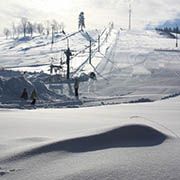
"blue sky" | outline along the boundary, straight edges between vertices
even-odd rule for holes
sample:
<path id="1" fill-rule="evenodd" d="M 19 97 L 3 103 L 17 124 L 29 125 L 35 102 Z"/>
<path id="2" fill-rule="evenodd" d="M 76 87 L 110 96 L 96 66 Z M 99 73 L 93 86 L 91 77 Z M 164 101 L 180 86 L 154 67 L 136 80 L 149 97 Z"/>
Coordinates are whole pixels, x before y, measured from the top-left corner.
<path id="1" fill-rule="evenodd" d="M 77 29 L 77 21 L 78 15 L 81 11 L 85 11 L 86 24 L 89 29 L 102 27 L 107 25 L 109 21 L 114 21 L 116 26 L 125 28 L 128 27 L 128 7 L 129 1 L 131 1 L 132 5 L 132 11 L 133 15 L 132 26 L 137 29 L 143 28 L 145 25 L 150 23 L 155 24 L 163 20 L 176 18 L 179 13 L 180 15 L 180 0 L 26 0 L 1 0 L 0 9 L 0 30 L 11 25 L 13 21 L 17 23 L 20 17 L 26 17 L 33 21 L 43 21 L 47 20 L 56 19 L 60 22 L 64 22 L 67 30 L 73 30 Z"/>

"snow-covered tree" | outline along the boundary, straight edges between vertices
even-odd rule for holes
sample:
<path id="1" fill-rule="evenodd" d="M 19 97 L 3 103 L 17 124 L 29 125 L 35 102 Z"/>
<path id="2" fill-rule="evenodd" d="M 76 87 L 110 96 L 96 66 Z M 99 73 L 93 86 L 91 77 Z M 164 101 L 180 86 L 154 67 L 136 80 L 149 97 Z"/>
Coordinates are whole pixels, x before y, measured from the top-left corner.
<path id="1" fill-rule="evenodd" d="M 65 27 L 65 25 L 63 22 L 61 24 L 62 28 L 63 31 Z"/>
<path id="2" fill-rule="evenodd" d="M 18 38 L 23 31 L 23 28 L 21 24 L 20 24 L 16 27 L 17 30 L 17 32 Z"/>
<path id="3" fill-rule="evenodd" d="M 28 19 L 26 17 L 22 17 L 24 18 L 21 18 L 21 22 L 23 30 L 24 38 L 26 35 L 27 27 L 28 23 Z"/>
<path id="4" fill-rule="evenodd" d="M 174 31 L 175 33 L 179 33 L 179 27 L 178 26 L 174 28 Z"/>
<path id="5" fill-rule="evenodd" d="M 37 30 L 40 35 L 43 33 L 44 29 L 44 28 L 43 24 L 39 23 L 37 25 Z"/>
<path id="6" fill-rule="evenodd" d="M 17 28 L 15 24 L 13 22 L 12 24 L 12 37 L 15 38 L 15 36 L 17 33 Z"/>
<path id="7" fill-rule="evenodd" d="M 6 38 L 7 40 L 10 35 L 10 30 L 8 28 L 4 28 L 4 32 L 3 30 L 5 37 L 6 35 Z"/>
<path id="8" fill-rule="evenodd" d="M 50 21 L 48 19 L 45 23 L 45 25 L 46 35 L 49 36 L 51 28 L 50 25 Z"/>
<path id="9" fill-rule="evenodd" d="M 64 23 L 62 21 L 59 25 L 58 23 L 58 28 L 61 33 L 64 29 Z"/>
<path id="10" fill-rule="evenodd" d="M 28 21 L 27 26 L 27 32 L 32 35 L 31 36 L 32 38 L 33 34 L 34 28 L 32 23 Z"/>
<path id="11" fill-rule="evenodd" d="M 59 25 L 59 23 L 54 19 L 52 22 L 52 26 L 54 30 L 54 31 L 58 33 Z"/>
<path id="12" fill-rule="evenodd" d="M 85 23 L 84 12 L 81 12 L 79 15 L 79 22 L 78 27 L 82 32 L 84 27 L 85 29 Z"/>
<path id="13" fill-rule="evenodd" d="M 51 31 L 54 37 L 54 33 L 62 32 L 64 29 L 64 23 L 57 23 L 59 22 L 54 19 L 54 20 L 50 22 L 49 20 L 45 21 L 45 23 L 42 23 L 32 22 L 27 19 L 28 18 L 22 17 L 19 22 L 20 23 L 16 24 L 13 22 L 10 29 L 5 27 L 3 32 L 7 39 L 11 34 L 12 38 L 19 38 L 22 34 L 24 38 L 25 37 L 30 34 L 31 36 L 32 37 L 34 33 L 39 33 L 41 36 L 44 32 L 48 37 Z"/>

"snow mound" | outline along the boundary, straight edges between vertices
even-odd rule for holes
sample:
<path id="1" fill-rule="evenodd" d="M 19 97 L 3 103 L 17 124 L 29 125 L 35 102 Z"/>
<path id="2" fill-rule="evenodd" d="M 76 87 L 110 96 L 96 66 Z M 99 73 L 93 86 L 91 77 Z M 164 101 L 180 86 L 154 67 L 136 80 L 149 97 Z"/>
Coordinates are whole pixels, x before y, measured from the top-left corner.
<path id="1" fill-rule="evenodd" d="M 25 37 L 23 37 L 19 39 L 17 39 L 17 42 L 24 42 L 32 40 L 32 38 L 27 36 Z"/>
<path id="2" fill-rule="evenodd" d="M 26 88 L 28 93 L 30 99 L 31 92 L 35 89 L 37 93 L 39 101 L 40 100 L 47 100 L 60 99 L 65 100 L 67 99 L 66 96 L 62 95 L 58 95 L 55 93 L 49 90 L 44 83 L 40 80 L 38 80 L 30 81 L 23 76 L 16 76 L 7 78 L 3 77 L 0 77 L 0 101 L 4 103 L 8 103 L 16 101 L 18 104 L 17 100 L 19 101 L 22 99 L 20 98 L 24 88 Z"/>
<path id="3" fill-rule="evenodd" d="M 21 94 L 24 88 L 26 88 L 31 91 L 33 90 L 33 86 L 31 82 L 27 81 L 24 77 L 11 77 L 13 78 L 6 79 L 0 78 L 0 96 L 2 101 L 4 100 L 11 99 L 15 100 L 20 99 Z"/>
<path id="4" fill-rule="evenodd" d="M 58 99 L 67 100 L 66 96 L 64 95 L 58 95 L 53 92 L 49 90 L 43 82 L 38 80 L 39 81 L 34 81 L 32 82 L 34 86 L 35 86 L 38 93 L 38 97 L 41 99 L 45 100 Z"/>
<path id="5" fill-rule="evenodd" d="M 156 130 L 154 128 L 143 125 L 129 125 L 121 127 L 109 131 L 94 135 L 81 137 L 52 143 L 35 148 L 18 155 L 8 160 L 16 160 L 30 157 L 46 153 L 49 153 L 62 151 L 74 153 L 88 152 L 92 151 L 103 150 L 113 148 L 118 148 L 125 147 L 129 148 L 134 147 L 139 147 L 154 146 L 159 145 L 165 141 L 165 140 L 169 137 L 164 134 L 163 133 Z"/>

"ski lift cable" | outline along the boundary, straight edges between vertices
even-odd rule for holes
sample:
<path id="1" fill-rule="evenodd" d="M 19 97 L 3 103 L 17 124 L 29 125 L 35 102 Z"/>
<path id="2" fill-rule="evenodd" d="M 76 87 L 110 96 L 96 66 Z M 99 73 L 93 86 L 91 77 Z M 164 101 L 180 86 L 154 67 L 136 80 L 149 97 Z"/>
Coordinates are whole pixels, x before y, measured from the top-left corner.
<path id="1" fill-rule="evenodd" d="M 82 69 L 89 60 L 89 56 L 76 70 L 77 71 L 74 71 L 73 75 L 77 73 L 80 69 Z M 95 49 L 94 50 L 92 53 L 92 59 L 98 51 L 98 47 Z M 106 41 L 106 37 L 103 42 L 102 41 L 101 45 Z M 105 28 L 103 32 L 104 33 L 105 32 L 107 28 Z M 99 75 L 104 78 L 100 73 Z M 89 46 L 85 48 L 85 49 L 89 48 Z M 109 80 L 105 78 L 108 82 Z M 94 42 L 94 44 L 95 44 L 95 43 Z M 74 58 L 74 57 L 73 56 L 73 58 Z M 72 60 L 72 59 L 71 58 L 71 60 Z"/>
<path id="2" fill-rule="evenodd" d="M 95 67 L 91 64 L 90 64 L 93 68 L 96 73 L 105 80 L 109 83 L 109 80 L 103 76 L 103 75 L 99 73 Z"/>

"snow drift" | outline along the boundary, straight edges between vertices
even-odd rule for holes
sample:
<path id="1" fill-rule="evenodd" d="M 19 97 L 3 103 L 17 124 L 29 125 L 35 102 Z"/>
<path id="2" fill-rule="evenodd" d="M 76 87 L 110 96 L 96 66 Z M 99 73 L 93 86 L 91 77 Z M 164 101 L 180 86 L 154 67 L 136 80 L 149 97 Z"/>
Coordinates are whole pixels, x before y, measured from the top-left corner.
<path id="1" fill-rule="evenodd" d="M 3 180 L 30 180 L 34 179 L 39 180 L 59 179 L 70 180 L 85 180 L 94 179 L 98 180 L 111 179 L 118 180 L 145 179 L 150 180 L 155 179 L 159 180 L 166 179 L 180 179 L 180 158 L 179 153 L 180 145 L 179 136 L 180 138 L 179 119 L 180 114 L 179 107 L 180 97 L 150 103 L 138 104 L 126 104 L 88 108 L 62 109 L 52 109 L 20 110 L 1 110 L 0 131 L 1 142 L 0 145 L 0 170 L 1 174 L 0 178 Z"/>
<path id="2" fill-rule="evenodd" d="M 64 100 L 67 99 L 65 95 L 58 95 L 55 93 L 49 90 L 41 80 L 38 80 L 40 79 L 30 81 L 22 75 L 19 75 L 21 74 L 15 76 L 6 78 L 1 76 L 0 79 L 0 101 L 4 103 L 10 102 L 8 103 L 20 101 L 21 94 L 24 88 L 26 88 L 29 96 L 30 98 L 31 93 L 33 90 L 34 88 L 37 92 L 39 101 L 40 100 L 49 100 L 56 99 L 56 98 Z"/>
<path id="3" fill-rule="evenodd" d="M 23 77 L 11 77 L 13 78 L 6 79 L 0 78 L 0 94 L 2 101 L 7 99 L 11 99 L 15 100 L 20 99 L 21 94 L 24 88 L 27 88 L 29 92 L 33 90 L 33 85 Z"/>
<path id="4" fill-rule="evenodd" d="M 59 151 L 64 151 L 74 153 L 90 152 L 91 151 L 103 150 L 113 148 L 118 148 L 125 147 L 129 148 L 134 147 L 138 147 L 155 146 L 160 144 L 164 142 L 168 137 L 168 136 L 161 132 L 151 127 L 143 125 L 128 125 L 126 126 L 120 127 L 109 131 L 94 135 L 76 138 L 52 143 L 36 148 L 30 150 L 9 159 L 7 160 L 16 160 L 24 158 L 27 158 L 46 153 L 56 152 Z"/>

